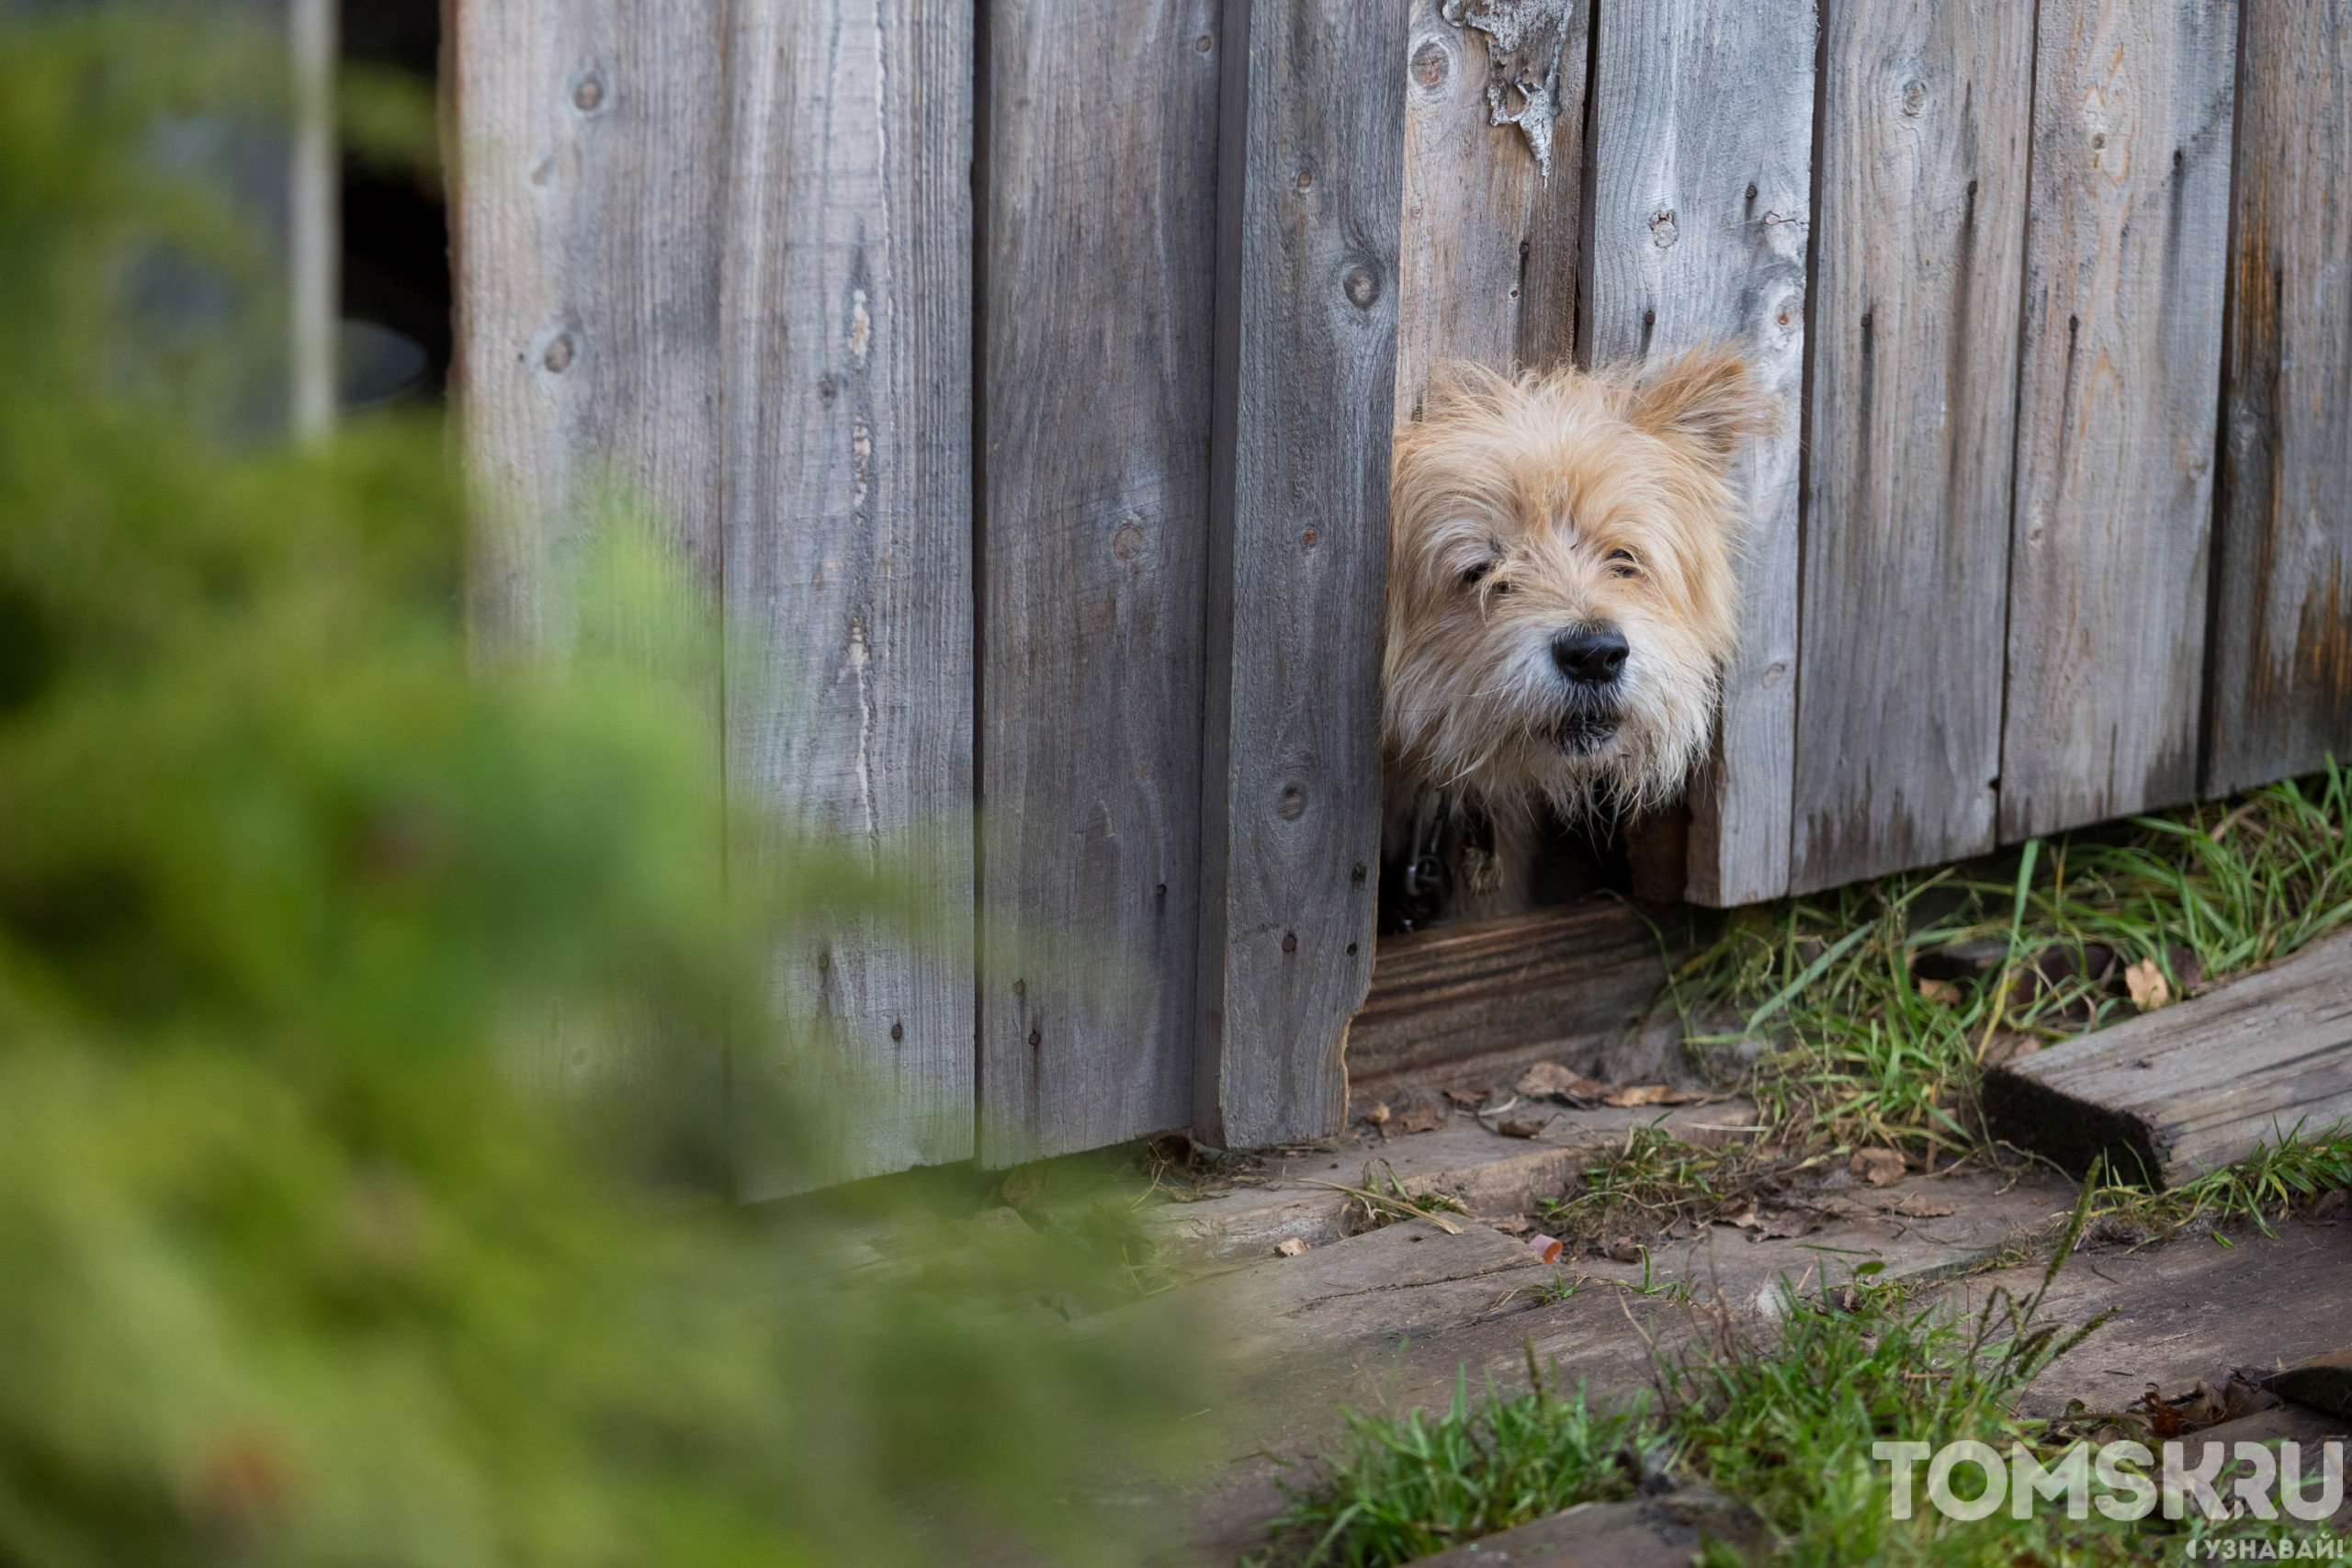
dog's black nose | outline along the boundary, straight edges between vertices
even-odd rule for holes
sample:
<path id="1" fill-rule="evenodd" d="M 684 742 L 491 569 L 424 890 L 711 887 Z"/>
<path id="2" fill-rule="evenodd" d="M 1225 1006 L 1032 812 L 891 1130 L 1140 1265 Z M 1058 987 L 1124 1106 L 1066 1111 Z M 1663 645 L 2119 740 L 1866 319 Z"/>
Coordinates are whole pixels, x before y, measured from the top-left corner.
<path id="1" fill-rule="evenodd" d="M 1573 683 L 1596 686 L 1608 684 L 1618 678 L 1630 652 L 1626 639 L 1614 626 L 1605 623 L 1589 623 L 1558 632 L 1551 641 L 1551 652 L 1563 675 Z"/>

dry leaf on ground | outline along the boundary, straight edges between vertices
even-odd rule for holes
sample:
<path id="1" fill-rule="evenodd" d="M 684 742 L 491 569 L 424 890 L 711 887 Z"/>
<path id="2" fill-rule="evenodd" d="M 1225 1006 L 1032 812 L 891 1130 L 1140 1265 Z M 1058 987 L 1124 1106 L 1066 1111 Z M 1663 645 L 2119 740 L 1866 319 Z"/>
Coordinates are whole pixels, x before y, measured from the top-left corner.
<path id="1" fill-rule="evenodd" d="M 1948 980 L 1922 977 L 1917 982 L 1918 992 L 1925 998 L 1945 1005 L 1956 1005 L 1962 1000 L 1962 994 L 1958 986 Z"/>
<path id="2" fill-rule="evenodd" d="M 1535 1231 L 1534 1222 L 1527 1215 L 1515 1213 L 1507 1215 L 1489 1217 L 1485 1221 L 1491 1228 L 1513 1236 L 1524 1236 Z"/>
<path id="3" fill-rule="evenodd" d="M 1356 1117 L 1357 1122 L 1368 1123 L 1375 1127 L 1383 1127 L 1391 1118 L 1391 1108 L 1384 1101 L 1376 1101 Z"/>
<path id="4" fill-rule="evenodd" d="M 1514 1086 L 1516 1092 L 1524 1096 L 1562 1098 L 1573 1103 L 1596 1103 L 1617 1089 L 1617 1086 L 1585 1077 L 1555 1062 L 1539 1062 L 1527 1068 Z"/>
<path id="5" fill-rule="evenodd" d="M 1030 1228 L 1028 1224 L 1016 1210 L 1009 1206 L 996 1206 L 980 1211 L 963 1223 L 963 1228 L 967 1235 L 978 1238 L 1026 1234 Z"/>
<path id="6" fill-rule="evenodd" d="M 1984 1049 L 1982 1060 L 1984 1066 L 2000 1066 L 2011 1060 L 2031 1055 L 2042 1049 L 2042 1043 L 2036 1037 L 2023 1032 L 1997 1028 L 1993 1032 Z"/>
<path id="7" fill-rule="evenodd" d="M 1311 1249 L 1311 1244 L 1302 1237 L 1293 1236 L 1279 1242 L 1274 1249 L 1279 1256 L 1289 1258 L 1299 1256 Z"/>
<path id="8" fill-rule="evenodd" d="M 1788 1211 L 1770 1213 L 1760 1217 L 1758 1223 L 1748 1232 L 1752 1240 L 1798 1239 L 1819 1228 L 1823 1221 L 1823 1216 L 1809 1211 Z"/>
<path id="9" fill-rule="evenodd" d="M 2312 1206 L 2311 1218 L 2317 1220 L 2328 1219 L 2352 1204 L 2352 1194 L 2340 1189 L 2321 1194 Z"/>
<path id="10" fill-rule="evenodd" d="M 2132 1002 L 2143 1012 L 2165 1007 L 2173 999 L 2168 983 L 2160 965 L 2152 958 L 2125 967 L 2124 977 Z"/>
<path id="11" fill-rule="evenodd" d="M 1851 1157 L 1849 1168 L 1854 1175 L 1876 1186 L 1887 1185 L 1903 1179 L 1905 1168 L 1902 1156 L 1894 1151 L 1882 1148 L 1864 1148 L 1855 1152 Z"/>
<path id="12" fill-rule="evenodd" d="M 2281 1397 L 2263 1385 L 2267 1373 L 2262 1368 L 2226 1368 L 2199 1382 L 2188 1393 L 2166 1401 L 2155 1382 L 2147 1383 L 2143 1398 L 2131 1408 L 2146 1416 L 2153 1436 L 2160 1439 L 2175 1438 L 2228 1420 L 2233 1420 L 2280 1405 Z"/>
<path id="13" fill-rule="evenodd" d="M 1714 1223 L 1729 1224 L 1740 1228 L 1753 1228 L 1761 1222 L 1758 1204 L 1752 1200 L 1740 1200 L 1726 1203 L 1712 1217 Z"/>
<path id="14" fill-rule="evenodd" d="M 1423 1090 L 1414 1090 L 1401 1096 L 1396 1107 L 1393 1122 L 1386 1130 L 1394 1133 L 1409 1134 L 1435 1130 L 1447 1124 L 1451 1120 L 1452 1109 L 1441 1097 Z"/>
<path id="15" fill-rule="evenodd" d="M 1540 1121 L 1515 1119 L 1500 1121 L 1496 1125 L 1496 1131 L 1504 1136 L 1518 1139 L 1532 1139 L 1542 1133 L 1554 1118 L 1548 1116 Z"/>
<path id="16" fill-rule="evenodd" d="M 1041 1162 L 1018 1167 L 1005 1174 L 1001 1183 L 1001 1193 L 1002 1202 L 1015 1209 L 1032 1208 L 1044 1196 L 1047 1183 L 1047 1168 Z"/>
<path id="17" fill-rule="evenodd" d="M 1886 1212 L 1905 1217 L 1919 1218 L 1951 1216 L 1957 1211 L 1952 1203 L 1920 1193 L 1913 1193 L 1884 1206 Z"/>
<path id="18" fill-rule="evenodd" d="M 1707 1098 L 1701 1092 L 1663 1084 L 1652 1084 L 1616 1089 L 1604 1097 L 1603 1103 L 1612 1108 L 1623 1108 L 1659 1105 L 1670 1106 L 1696 1102 Z"/>
<path id="19" fill-rule="evenodd" d="M 1612 1260 L 1623 1263 L 1635 1263 L 1643 1260 L 1645 1250 L 1637 1241 L 1629 1235 L 1609 1239 L 1602 1248 L 1604 1255 Z"/>

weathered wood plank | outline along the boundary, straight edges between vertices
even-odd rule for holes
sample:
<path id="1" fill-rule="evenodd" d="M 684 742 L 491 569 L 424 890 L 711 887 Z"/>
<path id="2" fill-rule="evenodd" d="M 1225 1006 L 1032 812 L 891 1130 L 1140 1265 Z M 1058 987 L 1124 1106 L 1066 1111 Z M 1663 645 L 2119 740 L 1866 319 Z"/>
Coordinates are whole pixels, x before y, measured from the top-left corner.
<path id="1" fill-rule="evenodd" d="M 2345 278 L 2352 270 L 2352 5 L 2344 0 L 2294 0 L 2246 6 L 2242 37 L 2230 311 L 2206 794 L 2219 794 L 2319 767 L 2325 756 L 2352 750 L 2352 312 L 2345 309 Z"/>
<path id="2" fill-rule="evenodd" d="M 2049 1048 L 1987 1072 L 1984 1093 L 1984 1110 L 1996 1134 L 2081 1172 L 2100 1154 L 2122 1178 L 2171 1186 L 2245 1157 L 2258 1142 L 2276 1145 L 2299 1127 L 2311 1135 L 2352 1119 L 2352 935 L 2336 935 L 2267 971 L 2229 982 L 2210 994 Z"/>
<path id="3" fill-rule="evenodd" d="M 2267 1381 L 2267 1386 L 2285 1398 L 2324 1410 L 2338 1417 L 2352 1418 L 2352 1346 L 2346 1346 L 2313 1358 L 2278 1373 Z"/>
<path id="4" fill-rule="evenodd" d="M 922 935 L 861 919 L 817 927 L 797 937 L 777 961 L 778 990 L 792 1025 L 841 1054 L 840 1072 L 797 1058 L 787 1069 L 808 1076 L 827 1146 L 796 1154 L 813 1172 L 838 1179 L 971 1154 L 975 1057 L 968 943 L 972 906 L 970 5 L 956 0 L 745 0 L 731 15 L 724 310 L 728 441 L 725 510 L 729 764 L 734 784 L 822 837 L 907 877 L 939 925 Z M 745 1156 L 755 1191 L 774 1185 L 753 1128 Z"/>
<path id="5" fill-rule="evenodd" d="M 1743 554 L 1740 649 L 1726 680 L 1714 757 L 1692 784 L 1688 897 L 1718 907 L 1777 897 L 1788 887 L 1798 654 L 1800 406 L 1803 389 L 1815 44 L 1814 0 L 1634 0 L 1602 6 L 1594 64 L 1591 296 L 1585 340 L 1592 364 L 1673 354 L 1703 341 L 1737 342 L 1789 410 L 1784 432 L 1753 443 L 1733 475 L 1750 501 Z"/>
<path id="6" fill-rule="evenodd" d="M 1437 1070 L 1490 1052 L 1544 1042 L 1622 1034 L 1653 1002 L 1667 978 L 1656 938 L 1639 915 L 1612 900 L 1599 900 L 1382 939 L 1370 992 L 1351 1025 L 1348 1065 L 1352 1082 L 1372 1074 Z"/>
<path id="7" fill-rule="evenodd" d="M 719 243 L 725 159 L 719 28 L 705 8 L 678 0 L 628 6 L 613 0 L 455 0 L 447 51 L 461 171 L 453 217 L 456 344 L 453 381 L 478 508 L 469 590 L 477 634 L 493 642 L 560 638 L 567 620 L 559 588 L 602 484 L 614 478 L 638 487 L 662 510 L 714 579 L 719 556 Z"/>
<path id="8" fill-rule="evenodd" d="M 1560 1111 L 1533 1139 L 1508 1138 L 1464 1114 L 1431 1131 L 1378 1140 L 1359 1129 L 1334 1147 L 1268 1157 L 1263 1180 L 1218 1197 L 1144 1208 L 1137 1213 L 1160 1260 L 1193 1266 L 1271 1258 L 1280 1242 L 1295 1238 L 1318 1247 L 1346 1235 L 1347 1194 L 1322 1182 L 1359 1179 L 1367 1159 L 1382 1159 L 1407 1193 L 1442 1192 L 1460 1200 L 1474 1215 L 1529 1214 L 1567 1191 L 1587 1162 L 1600 1153 L 1623 1151 L 1632 1127 L 1656 1127 L 1682 1142 L 1719 1148 L 1734 1134 L 1724 1129 L 1753 1126 L 1756 1108 L 1745 1101 L 1733 1101 L 1666 1110 L 1654 1107 Z"/>
<path id="9" fill-rule="evenodd" d="M 1792 882 L 1799 892 L 1989 850 L 1995 837 L 2033 8 L 1980 0 L 1829 0 L 1826 6 L 1812 339 L 1814 353 Z"/>
<path id="10" fill-rule="evenodd" d="M 2005 842 L 2178 803 L 2195 795 L 2226 252 L 2237 5 L 2226 0 L 2148 8 L 2109 0 L 2045 0 L 2040 11 L 2009 604 L 2008 682 L 2000 775 L 2000 836 Z"/>
<path id="11" fill-rule="evenodd" d="M 984 898 L 981 1025 L 982 1158 L 991 1165 L 1097 1146 L 1184 1124 L 1191 1119 L 1198 909 L 1202 597 L 1205 570 L 1214 301 L 1217 67 L 1216 0 L 1127 0 L 1082 7 L 1001 0 L 989 15 L 985 142 L 983 771 Z M 1100 82 L 1107 68 L 1119 109 L 1108 113 Z"/>
<path id="12" fill-rule="evenodd" d="M 1227 0 L 1220 100 L 1218 333 L 1205 656 L 1200 1032 L 1196 1039 L 1195 1128 L 1229 1147 L 1335 1131 L 1345 1111 L 1345 1021 L 1363 998 L 1372 968 L 1378 826 L 1378 681 L 1395 356 L 1408 0 Z"/>
<path id="13" fill-rule="evenodd" d="M 724 106 L 709 86 L 720 66 L 716 22 L 683 0 L 628 6 L 604 0 L 458 0 L 446 7 L 444 117 L 453 132 L 452 267 L 456 305 L 451 389 L 471 495 L 468 595 L 470 635 L 482 656 L 564 646 L 576 629 L 569 584 L 616 488 L 660 511 L 708 580 L 718 566 L 721 425 L 718 290 Z M 566 1029 L 559 1016 L 526 1071 L 558 1094 L 589 1085 L 643 1085 L 717 1127 L 726 1125 L 726 1060 L 716 1045 Z M 707 698 L 712 759 L 718 754 L 717 662 Z"/>
<path id="14" fill-rule="evenodd" d="M 1532 193 L 1523 231 L 1516 357 L 1521 366 L 1540 370 L 1575 362 L 1585 300 L 1585 242 L 1588 112 L 1591 78 L 1592 0 L 1567 0 L 1566 35 L 1559 69 L 1559 118 L 1551 130 L 1551 174 Z"/>
<path id="15" fill-rule="evenodd" d="M 1424 1568 L 1486 1568 L 1503 1562 L 1517 1568 L 1688 1568 L 1704 1548 L 1719 1557 L 1727 1552 L 1740 1562 L 1766 1555 L 1767 1527 L 1749 1505 L 1733 1501 L 1703 1484 L 1694 1483 L 1637 1501 L 1584 1503 L 1522 1526 L 1498 1532 L 1419 1560 Z"/>
<path id="16" fill-rule="evenodd" d="M 1517 363 L 1546 367 L 1573 355 L 1579 231 L 1583 113 L 1590 0 L 1575 0 L 1566 7 L 1566 36 L 1558 68 L 1559 118 L 1552 126 L 1549 175 L 1541 168 L 1526 136 L 1513 124 L 1494 125 L 1487 91 L 1494 63 L 1487 33 L 1446 20 L 1447 0 L 1411 0 L 1404 145 L 1404 197 L 1398 284 L 1396 417 L 1418 419 L 1434 367 L 1449 360 L 1466 360 L 1506 371 Z"/>

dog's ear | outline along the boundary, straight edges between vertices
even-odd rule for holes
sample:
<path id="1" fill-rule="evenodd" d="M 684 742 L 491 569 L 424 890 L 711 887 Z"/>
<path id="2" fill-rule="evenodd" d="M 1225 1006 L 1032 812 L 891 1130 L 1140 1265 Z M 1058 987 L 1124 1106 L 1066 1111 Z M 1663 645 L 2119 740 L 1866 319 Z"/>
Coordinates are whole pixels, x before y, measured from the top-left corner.
<path id="1" fill-rule="evenodd" d="M 1746 360 L 1734 350 L 1703 345 L 1661 365 L 1645 367 L 1631 382 L 1627 416 L 1635 425 L 1690 448 L 1720 471 L 1724 468 L 1746 437 L 1773 434 L 1783 426 L 1781 404 L 1754 377 Z"/>

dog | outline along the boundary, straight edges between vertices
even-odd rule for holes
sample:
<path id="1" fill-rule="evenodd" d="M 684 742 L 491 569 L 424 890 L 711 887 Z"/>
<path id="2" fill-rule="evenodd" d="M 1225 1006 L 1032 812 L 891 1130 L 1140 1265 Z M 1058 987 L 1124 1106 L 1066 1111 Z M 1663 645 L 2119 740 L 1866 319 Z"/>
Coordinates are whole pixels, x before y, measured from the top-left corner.
<path id="1" fill-rule="evenodd" d="M 1736 565 L 1743 507 L 1726 475 L 1744 440 L 1781 427 L 1781 405 L 1735 351 L 1705 346 L 1663 363 L 1506 375 L 1472 366 L 1449 367 L 1394 446 L 1383 706 L 1385 926 L 1403 930 L 1441 918 L 1526 907 L 1526 862 L 1547 820 L 1589 829 L 1657 810 L 1677 799 L 1711 742 L 1724 672 L 1736 649 L 1738 603 Z"/>

